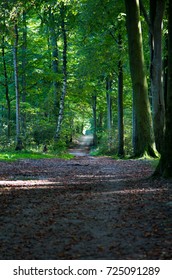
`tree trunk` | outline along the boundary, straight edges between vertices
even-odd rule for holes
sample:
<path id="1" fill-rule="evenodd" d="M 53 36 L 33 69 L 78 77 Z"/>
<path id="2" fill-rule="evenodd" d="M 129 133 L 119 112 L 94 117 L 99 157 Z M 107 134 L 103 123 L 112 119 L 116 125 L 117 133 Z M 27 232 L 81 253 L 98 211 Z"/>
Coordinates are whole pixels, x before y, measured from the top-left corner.
<path id="1" fill-rule="evenodd" d="M 118 65 L 118 156 L 123 157 L 124 155 L 124 128 L 123 111 L 123 71 L 122 62 L 123 61 L 119 60 Z"/>
<path id="2" fill-rule="evenodd" d="M 3 132 L 4 122 L 4 107 L 5 106 L 1 105 L 1 119 L 0 123 L 1 121 L 0 127 Z"/>
<path id="3" fill-rule="evenodd" d="M 16 97 L 16 148 L 14 149 L 19 150 L 23 149 L 22 148 L 22 143 L 20 135 L 20 102 L 19 89 L 18 72 L 18 57 L 17 53 L 18 49 L 18 27 L 16 22 L 14 25 L 14 39 L 13 52 L 14 70 L 15 89 Z"/>
<path id="4" fill-rule="evenodd" d="M 155 175 L 159 175 L 165 177 L 172 177 L 172 120 L 172 70 L 172 1 L 169 1 L 169 19 L 168 26 L 169 24 L 168 31 L 168 75 L 167 96 L 166 115 L 165 132 L 163 144 L 163 147 L 159 164 L 155 172 Z"/>
<path id="5" fill-rule="evenodd" d="M 60 10 L 61 16 L 61 27 L 63 39 L 63 81 L 62 90 L 59 107 L 59 112 L 58 116 L 57 127 L 55 135 L 55 140 L 57 143 L 60 137 L 61 126 L 63 118 L 64 106 L 65 97 L 67 89 L 67 38 L 65 22 L 65 17 L 64 2 Z"/>
<path id="6" fill-rule="evenodd" d="M 3 63 L 4 79 L 5 93 L 7 105 L 7 135 L 8 141 L 11 135 L 11 127 L 10 123 L 11 119 L 11 106 L 9 94 L 8 77 L 6 64 L 5 55 L 5 49 L 4 44 L 5 46 L 5 39 L 3 34 L 2 39 L 2 57 Z"/>
<path id="7" fill-rule="evenodd" d="M 128 37 L 129 53 L 130 67 L 133 90 L 133 107 L 134 113 L 136 120 L 134 123 L 135 127 L 134 130 L 137 134 L 137 141 L 135 141 L 134 156 L 142 156 L 146 153 L 152 156 L 155 156 L 153 131 L 150 106 L 148 95 L 148 89 L 144 63 L 144 58 L 142 42 L 142 38 L 140 17 L 139 0 L 125 0 L 126 10 L 127 15 L 126 20 Z"/>
<path id="8" fill-rule="evenodd" d="M 22 101 L 23 103 L 26 102 L 26 94 L 27 96 L 26 87 L 26 76 L 27 58 L 27 54 L 26 56 L 27 50 L 27 26 L 26 17 L 26 13 L 27 12 L 23 11 L 23 36 L 22 53 L 22 93 L 21 98 L 22 96 Z M 23 109 L 23 112 L 21 116 L 21 126 L 23 134 L 25 134 L 26 130 L 26 114 Z"/>
<path id="9" fill-rule="evenodd" d="M 106 82 L 106 93 L 107 109 L 107 130 L 110 131 L 111 131 L 112 119 L 112 110 L 111 97 L 112 83 L 111 78 L 107 77 Z"/>
<path id="10" fill-rule="evenodd" d="M 97 93 L 93 94 L 92 98 L 92 102 L 93 118 L 93 146 L 96 147 L 97 145 L 97 98 L 96 94 Z"/>
<path id="11" fill-rule="evenodd" d="M 152 105 L 153 123 L 155 139 L 156 146 L 157 150 L 161 153 L 162 144 L 164 131 L 164 117 L 165 111 L 164 100 L 163 89 L 162 57 L 162 23 L 165 5 L 165 0 L 150 0 L 150 15 L 151 31 L 150 35 L 151 41 L 150 45 L 151 47 L 151 69 L 150 73 L 151 81 L 151 87 Z"/>
<path id="12" fill-rule="evenodd" d="M 55 116 L 58 116 L 59 100 L 60 87 L 60 83 L 56 80 L 58 80 L 57 74 L 58 76 L 59 62 L 58 54 L 57 37 L 58 37 L 57 32 L 55 27 L 54 16 L 54 15 L 50 6 L 49 9 L 49 21 L 50 39 L 50 45 L 52 57 L 52 70 L 54 75 L 53 79 L 54 95 L 54 112 Z"/>
<path id="13" fill-rule="evenodd" d="M 109 75 L 106 79 L 106 92 L 107 108 L 107 125 L 108 141 L 108 148 L 110 152 L 111 148 L 111 143 L 112 139 L 110 138 L 112 138 L 111 134 L 112 130 L 112 106 L 111 97 L 112 85 L 112 81 L 110 76 Z"/>
<path id="14" fill-rule="evenodd" d="M 104 114 L 101 110 L 98 114 L 97 121 L 97 130 L 98 130 L 101 135 L 103 131 L 103 122 Z"/>
<path id="15" fill-rule="evenodd" d="M 168 37 L 166 33 L 165 36 L 165 45 L 164 50 L 165 48 L 165 53 L 163 63 L 163 86 L 164 96 L 165 108 L 166 110 L 167 102 L 167 93 L 168 77 Z"/>
<path id="16" fill-rule="evenodd" d="M 118 156 L 123 157 L 124 155 L 124 128 L 123 111 L 123 67 L 121 58 L 119 58 L 118 67 Z M 122 45 L 122 41 L 121 34 L 119 34 L 118 38 L 118 42 L 120 57 L 121 55 L 121 54 L 122 48 L 121 50 Z"/>

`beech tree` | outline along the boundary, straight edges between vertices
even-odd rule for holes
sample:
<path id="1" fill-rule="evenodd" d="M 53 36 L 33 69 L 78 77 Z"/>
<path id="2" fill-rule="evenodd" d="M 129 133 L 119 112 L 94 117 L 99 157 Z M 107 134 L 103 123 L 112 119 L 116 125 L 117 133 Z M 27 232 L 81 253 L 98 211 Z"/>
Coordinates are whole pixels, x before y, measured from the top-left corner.
<path id="1" fill-rule="evenodd" d="M 140 13 L 139 0 L 125 0 L 126 10 L 126 21 L 128 37 L 129 52 L 129 56 L 131 76 L 133 89 L 133 102 L 134 120 L 133 125 L 135 126 L 133 139 L 134 151 L 134 156 L 142 156 L 145 152 L 152 156 L 155 156 L 154 145 L 153 129 L 152 124 L 151 113 L 148 95 L 148 88 L 145 70 L 144 59 L 143 47 L 142 42 L 142 33 L 141 28 Z"/>
<path id="2" fill-rule="evenodd" d="M 60 99 L 59 110 L 58 116 L 57 125 L 55 136 L 55 140 L 57 143 L 60 137 L 61 126 L 63 118 L 64 107 L 64 103 L 67 89 L 67 39 L 66 24 L 65 20 L 66 12 L 66 8 L 64 4 L 62 1 L 60 9 L 61 21 L 61 29 L 63 40 L 63 79 L 62 90 Z"/>
<path id="3" fill-rule="evenodd" d="M 124 80 L 123 75 L 123 71 L 122 52 L 122 38 L 121 33 L 119 33 L 118 38 L 119 53 L 118 70 L 118 156 L 123 157 L 125 152 L 124 151 L 124 108 L 123 87 L 123 80 Z"/>
<path id="4" fill-rule="evenodd" d="M 152 108 L 153 124 L 154 132 L 156 147 L 159 153 L 161 152 L 163 135 L 164 131 L 165 111 L 164 95 L 163 86 L 163 75 L 162 42 L 163 22 L 163 18 L 165 7 L 165 0 L 149 0 L 150 9 L 149 16 L 148 15 L 142 0 L 140 0 L 141 9 L 148 25 L 149 32 L 150 36 L 150 81 L 151 89 L 150 94 L 152 102 Z"/>
<path id="5" fill-rule="evenodd" d="M 27 16 L 26 7 L 24 7 L 22 13 L 22 50 L 22 70 L 21 87 L 21 100 L 23 103 L 23 105 L 26 101 L 27 91 L 27 79 L 26 74 L 27 74 L 26 70 L 27 66 Z M 21 130 L 24 135 L 26 134 L 26 113 L 24 112 L 22 113 L 21 114 Z"/>
<path id="6" fill-rule="evenodd" d="M 96 147 L 97 145 L 97 96 L 95 91 L 92 96 L 92 103 L 93 119 L 93 146 Z"/>
<path id="7" fill-rule="evenodd" d="M 11 133 L 11 104 L 10 87 L 10 83 L 9 81 L 10 79 L 8 71 L 8 47 L 7 49 L 8 44 L 7 43 L 9 31 L 9 25 L 7 21 L 9 17 L 9 7 L 7 2 L 2 1 L 1 5 L 0 20 L 1 31 L 0 34 L 1 45 L 2 63 L 2 67 L 1 71 L 3 76 L 1 80 L 1 84 L 3 87 L 3 91 L 5 88 L 5 92 L 6 106 L 3 106 L 4 108 L 7 107 L 7 116 L 6 120 L 7 126 L 7 131 L 6 136 L 7 134 L 7 140 L 10 141 Z"/>
<path id="8" fill-rule="evenodd" d="M 164 123 L 165 109 L 164 98 L 163 85 L 163 81 L 162 74 L 163 76 L 162 67 L 162 30 L 163 26 L 162 22 L 165 5 L 165 0 L 150 0 L 150 16 L 151 30 L 150 34 L 151 42 L 151 71 L 150 75 L 151 83 L 152 107 L 153 122 L 155 141 L 157 150 L 161 153 L 163 135 L 164 131 Z"/>
<path id="9" fill-rule="evenodd" d="M 172 69 L 172 1 L 169 1 L 168 14 L 169 15 L 168 22 L 168 75 L 167 94 L 166 115 L 165 130 L 165 134 L 163 140 L 163 145 L 160 162 L 159 163 L 157 167 L 154 175 L 166 177 L 172 177 L 172 120 Z"/>
<path id="10" fill-rule="evenodd" d="M 16 14 L 14 20 L 14 36 L 13 49 L 13 53 L 14 71 L 15 88 L 16 98 L 16 150 L 21 150 L 22 148 L 21 132 L 20 123 L 21 119 L 20 110 L 20 99 L 19 84 L 18 67 L 18 30 L 17 17 L 18 15 L 16 10 Z"/>
<path id="11" fill-rule="evenodd" d="M 111 136 L 112 132 L 112 95 L 111 97 L 112 93 L 112 79 L 111 75 L 108 75 L 106 78 L 106 93 L 107 109 L 107 125 L 108 141 L 108 147 L 109 151 L 111 150 L 112 134 Z"/>
<path id="12" fill-rule="evenodd" d="M 50 5 L 48 9 L 49 15 L 49 21 L 48 26 L 49 24 L 50 42 L 50 46 L 52 58 L 52 69 L 54 76 L 53 82 L 54 92 L 54 113 L 57 117 L 58 115 L 59 100 L 60 90 L 60 84 L 58 80 L 59 68 L 59 53 L 57 44 L 59 33 L 59 27 L 56 21 L 55 20 L 54 10 L 52 5 Z"/>
<path id="13" fill-rule="evenodd" d="M 7 112 L 8 110 L 7 117 L 7 137 L 9 141 L 11 134 L 11 123 L 10 125 L 11 117 L 11 104 L 9 92 L 9 86 L 8 75 L 6 62 L 5 49 L 5 33 L 3 33 L 2 38 L 2 54 L 3 66 L 4 78 L 4 82 L 3 84 L 5 88 L 5 93 L 7 105 Z M 4 12 L 4 24 L 3 26 L 5 32 L 5 10 Z"/>

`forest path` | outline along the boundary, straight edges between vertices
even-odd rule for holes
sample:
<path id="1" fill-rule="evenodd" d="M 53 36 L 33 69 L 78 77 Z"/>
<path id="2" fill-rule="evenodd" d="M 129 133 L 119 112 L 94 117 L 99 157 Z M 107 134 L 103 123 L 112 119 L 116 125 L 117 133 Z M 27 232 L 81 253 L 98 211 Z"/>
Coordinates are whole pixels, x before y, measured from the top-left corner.
<path id="1" fill-rule="evenodd" d="M 69 153 L 74 155 L 75 156 L 88 156 L 90 151 L 90 146 L 92 142 L 93 138 L 93 136 L 91 135 L 81 135 L 77 140 L 77 142 L 73 147 L 69 149 Z"/>
<path id="2" fill-rule="evenodd" d="M 0 162 L 0 259 L 110 259 L 172 259 L 172 181 L 154 180 L 148 178 L 152 173 L 152 168 L 147 160 L 114 160 L 107 157 L 88 157 L 77 156 L 72 160 L 53 159 L 31 160 L 22 160 L 10 163 Z"/>

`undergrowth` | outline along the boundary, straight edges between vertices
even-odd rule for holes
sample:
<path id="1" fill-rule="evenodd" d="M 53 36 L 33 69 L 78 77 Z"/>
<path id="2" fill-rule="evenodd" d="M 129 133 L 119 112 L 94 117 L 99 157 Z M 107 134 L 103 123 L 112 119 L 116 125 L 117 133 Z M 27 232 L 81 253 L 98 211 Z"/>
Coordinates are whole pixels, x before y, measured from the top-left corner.
<path id="1" fill-rule="evenodd" d="M 73 157 L 74 156 L 68 153 L 59 154 L 55 154 L 43 153 L 28 151 L 22 151 L 18 152 L 6 151 L 4 152 L 0 152 L 0 160 L 5 161 L 13 161 L 23 159 L 47 159 L 55 158 L 68 159 L 72 159 Z"/>

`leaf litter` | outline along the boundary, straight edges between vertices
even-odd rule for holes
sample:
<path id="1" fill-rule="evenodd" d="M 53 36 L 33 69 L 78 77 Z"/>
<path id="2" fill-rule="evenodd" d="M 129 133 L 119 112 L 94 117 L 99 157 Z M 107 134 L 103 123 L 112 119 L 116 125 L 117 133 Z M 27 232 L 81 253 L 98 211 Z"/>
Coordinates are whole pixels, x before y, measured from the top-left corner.
<path id="1" fill-rule="evenodd" d="M 0 259 L 76 259 L 155 259 L 172 259 L 172 182 L 168 180 L 150 178 L 153 171 L 149 161 L 144 160 L 114 160 L 108 157 L 92 157 L 88 156 L 77 156 L 72 160 L 52 159 L 28 160 L 20 160 L 14 163 L 0 162 Z"/>

